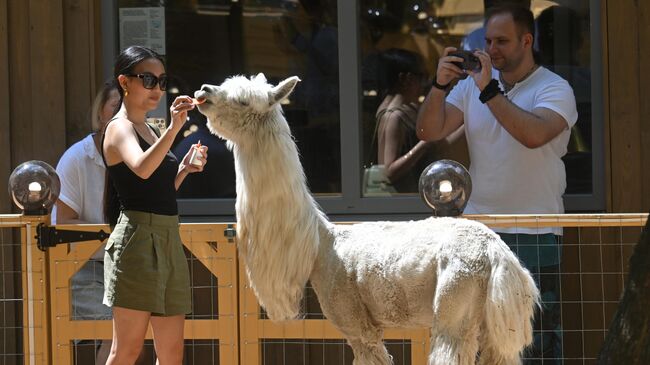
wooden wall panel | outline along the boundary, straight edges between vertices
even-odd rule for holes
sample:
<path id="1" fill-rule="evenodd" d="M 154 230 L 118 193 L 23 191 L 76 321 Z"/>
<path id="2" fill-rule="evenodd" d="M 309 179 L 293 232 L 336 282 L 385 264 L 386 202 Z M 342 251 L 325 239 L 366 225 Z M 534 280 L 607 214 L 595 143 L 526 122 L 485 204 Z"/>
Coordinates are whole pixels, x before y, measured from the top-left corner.
<path id="1" fill-rule="evenodd" d="M 12 167 L 30 159 L 40 159 L 54 166 L 65 145 L 65 113 L 63 89 L 62 22 L 60 1 L 39 0 L 11 1 L 8 8 L 9 65 L 11 142 Z"/>
<path id="2" fill-rule="evenodd" d="M 91 7 L 89 17 L 90 24 L 89 29 L 94 35 L 93 41 L 94 47 L 94 51 L 92 63 L 94 67 L 93 75 L 95 84 L 95 90 L 99 89 L 105 81 L 103 74 L 103 62 L 102 23 L 103 19 L 101 11 L 103 7 L 98 2 L 91 1 L 92 6 Z"/>
<path id="3" fill-rule="evenodd" d="M 0 0 L 0 193 L 0 212 L 9 212 L 11 208 L 11 201 L 7 193 L 7 185 L 8 179 L 12 170 L 11 157 L 10 128 L 10 109 L 9 98 L 10 94 L 9 73 L 8 36 L 7 0 Z"/>
<path id="4" fill-rule="evenodd" d="M 11 138 L 11 150 L 12 168 L 25 161 L 32 158 L 31 151 L 32 145 L 31 141 L 32 125 L 32 100 L 30 43 L 30 36 L 29 1 L 9 1 L 8 13 L 9 61 L 10 106 Z"/>
<path id="5" fill-rule="evenodd" d="M 641 199 L 643 190 L 642 185 L 641 147 L 640 108 L 639 92 L 641 68 L 639 62 L 639 49 L 638 2 L 630 0 L 608 2 L 607 8 L 608 30 L 609 99 L 609 113 L 611 160 L 611 180 L 612 208 L 614 212 L 639 212 L 642 207 Z"/>
<path id="6" fill-rule="evenodd" d="M 63 92 L 65 87 L 64 76 L 62 0 L 30 0 L 29 18 L 30 22 L 30 54 L 31 76 L 29 106 L 32 110 L 32 136 L 26 141 L 31 141 L 30 158 L 44 161 L 54 166 L 65 149 L 65 96 Z"/>
<path id="7" fill-rule="evenodd" d="M 63 6 L 65 75 L 66 139 L 66 148 L 82 139 L 91 131 L 90 108 L 96 88 L 94 59 L 95 51 L 95 33 L 92 27 L 94 14 L 93 9 L 93 2 L 85 0 L 63 0 Z"/>
<path id="8" fill-rule="evenodd" d="M 90 0 L 0 0 L 0 131 L 0 187 L 0 191 L 6 192 L 9 174 L 20 163 L 33 159 L 42 160 L 54 166 L 68 145 L 72 144 L 90 132 L 89 112 L 99 76 L 96 66 L 101 58 L 101 38 L 100 15 L 97 2 Z M 8 213 L 14 209 L 6 194 L 0 194 L 0 213 Z"/>

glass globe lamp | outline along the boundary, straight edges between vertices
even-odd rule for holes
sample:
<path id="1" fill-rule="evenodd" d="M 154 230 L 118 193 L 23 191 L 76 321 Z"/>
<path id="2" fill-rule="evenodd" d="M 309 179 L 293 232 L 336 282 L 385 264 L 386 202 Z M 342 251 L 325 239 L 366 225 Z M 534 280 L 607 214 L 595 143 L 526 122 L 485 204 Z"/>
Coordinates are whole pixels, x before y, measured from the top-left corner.
<path id="1" fill-rule="evenodd" d="M 60 180 L 54 168 L 45 162 L 33 160 L 23 163 L 14 169 L 9 179 L 9 192 L 15 204 L 21 209 L 25 215 L 47 215 L 59 196 L 60 190 Z"/>
<path id="2" fill-rule="evenodd" d="M 470 174 L 464 166 L 456 161 L 444 159 L 436 161 L 425 168 L 422 173 L 419 180 L 419 191 L 422 198 L 427 205 L 432 208 L 435 216 L 457 216 L 461 215 L 467 203 L 471 193 L 472 185 Z"/>

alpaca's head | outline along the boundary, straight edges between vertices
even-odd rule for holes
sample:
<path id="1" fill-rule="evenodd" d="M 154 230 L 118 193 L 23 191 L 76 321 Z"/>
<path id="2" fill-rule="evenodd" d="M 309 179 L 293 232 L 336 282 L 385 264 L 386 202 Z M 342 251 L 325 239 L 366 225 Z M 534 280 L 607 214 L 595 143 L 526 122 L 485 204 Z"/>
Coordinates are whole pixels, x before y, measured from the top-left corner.
<path id="1" fill-rule="evenodd" d="M 277 118 L 281 115 L 280 102 L 290 94 L 299 80 L 297 76 L 290 77 L 275 86 L 268 83 L 264 75 L 260 74 L 249 79 L 243 76 L 236 76 L 226 79 L 220 86 L 204 84 L 194 95 L 196 99 L 205 99 L 204 103 L 198 106 L 199 111 L 208 118 L 208 126 L 211 132 L 236 144 L 255 135 L 265 131 L 271 132 L 288 131 L 288 126 L 284 118 Z"/>

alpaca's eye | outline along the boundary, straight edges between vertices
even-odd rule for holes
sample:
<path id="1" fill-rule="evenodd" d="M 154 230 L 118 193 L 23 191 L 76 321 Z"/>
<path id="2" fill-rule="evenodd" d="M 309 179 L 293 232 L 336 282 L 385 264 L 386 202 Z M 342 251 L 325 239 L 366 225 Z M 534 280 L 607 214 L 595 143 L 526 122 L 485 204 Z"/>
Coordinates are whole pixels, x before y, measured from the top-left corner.
<path id="1" fill-rule="evenodd" d="M 237 103 L 241 106 L 249 106 L 249 105 L 248 101 L 242 100 L 237 100 Z"/>

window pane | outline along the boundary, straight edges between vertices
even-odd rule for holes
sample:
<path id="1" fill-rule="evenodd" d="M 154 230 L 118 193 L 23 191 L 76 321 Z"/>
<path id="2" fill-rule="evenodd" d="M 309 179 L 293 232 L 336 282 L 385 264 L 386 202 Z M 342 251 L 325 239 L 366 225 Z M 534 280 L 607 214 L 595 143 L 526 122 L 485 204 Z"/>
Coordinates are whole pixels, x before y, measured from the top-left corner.
<path id="1" fill-rule="evenodd" d="M 336 2 L 327 0 L 316 1 L 250 0 L 235 2 L 228 0 L 200 0 L 194 1 L 164 2 L 164 37 L 166 66 L 170 77 L 167 96 L 168 106 L 178 94 L 191 94 L 204 83 L 219 84 L 227 77 L 238 74 L 251 75 L 263 72 L 269 82 L 275 84 L 292 75 L 298 75 L 301 80 L 283 109 L 296 140 L 310 188 L 317 194 L 341 194 L 340 163 L 338 57 L 336 13 Z M 174 153 L 180 158 L 187 152 L 191 144 L 200 141 L 209 147 L 209 161 L 203 173 L 189 175 L 179 191 L 179 198 L 226 198 L 235 196 L 235 185 L 233 157 L 223 141 L 208 132 L 205 119 L 197 110 L 190 113 L 190 120 L 179 134 L 173 148 Z M 160 3 L 142 0 L 119 0 L 119 8 L 156 6 Z"/>
<path id="2" fill-rule="evenodd" d="M 363 144 L 364 178 L 361 188 L 365 196 L 389 196 L 417 193 L 417 179 L 423 168 L 433 161 L 444 158 L 457 160 L 466 166 L 470 164 L 464 134 L 458 139 L 426 144 L 418 141 L 415 135 L 415 118 L 419 105 L 429 90 L 425 87 L 434 75 L 439 58 L 445 48 L 450 46 L 467 49 L 484 48 L 483 14 L 485 6 L 499 1 L 482 0 L 428 1 L 404 0 L 363 0 L 360 11 L 360 24 L 362 63 L 363 117 Z M 569 151 L 564 159 L 567 175 L 567 194 L 592 193 L 592 143 L 589 0 L 552 2 L 541 0 L 533 0 L 530 5 L 536 18 L 537 29 L 535 48 L 539 51 L 541 64 L 566 79 L 574 89 L 580 118 L 572 130 Z"/>
<path id="3" fill-rule="evenodd" d="M 362 42 L 363 112 L 364 179 L 362 187 L 363 196 L 377 196 L 415 194 L 420 174 L 427 165 L 439 159 L 450 158 L 467 165 L 468 155 L 464 137 L 448 142 L 425 143 L 418 140 L 415 131 L 415 124 L 419 106 L 428 92 L 442 50 L 449 45 L 458 45 L 468 28 L 465 22 L 469 20 L 480 23 L 482 8 L 480 1 L 457 1 L 435 2 L 403 0 L 399 1 L 370 1 L 362 1 L 360 28 Z"/>
<path id="4" fill-rule="evenodd" d="M 587 194 L 593 192 L 592 181 L 592 140 L 591 65 L 590 58 L 591 54 L 589 4 L 588 0 L 579 1 L 565 1 L 563 6 L 548 7 L 536 13 L 536 24 L 537 30 L 536 47 L 539 52 L 541 64 L 567 80 L 574 90 L 578 112 L 578 120 L 572 130 L 568 153 L 564 157 L 567 176 L 567 194 Z"/>

